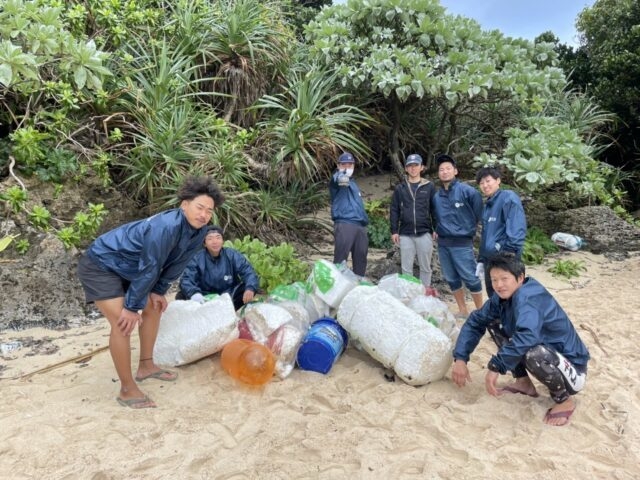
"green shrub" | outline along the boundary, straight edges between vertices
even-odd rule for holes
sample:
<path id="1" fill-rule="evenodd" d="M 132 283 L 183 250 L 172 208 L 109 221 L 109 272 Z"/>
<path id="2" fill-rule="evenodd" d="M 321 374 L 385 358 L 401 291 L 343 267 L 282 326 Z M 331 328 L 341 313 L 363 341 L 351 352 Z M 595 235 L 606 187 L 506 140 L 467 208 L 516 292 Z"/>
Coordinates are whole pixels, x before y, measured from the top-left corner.
<path id="1" fill-rule="evenodd" d="M 555 276 L 560 276 L 568 278 L 579 277 L 581 271 L 586 271 L 586 267 L 584 266 L 584 262 L 580 261 L 566 260 L 557 260 L 553 266 L 547 270 Z"/>
<path id="2" fill-rule="evenodd" d="M 253 239 L 248 235 L 243 238 L 225 242 L 225 246 L 236 249 L 245 255 L 253 267 L 260 279 L 260 288 L 270 292 L 279 285 L 287 285 L 300 281 L 305 282 L 310 272 L 309 265 L 296 258 L 293 246 L 284 242 L 276 246 L 269 246 L 257 239 Z"/>
<path id="3" fill-rule="evenodd" d="M 0 200 L 4 201 L 9 211 L 14 213 L 18 213 L 23 210 L 24 210 L 26 202 L 28 198 L 28 194 L 26 190 L 14 185 L 8 188 L 4 193 L 0 193 Z"/>
<path id="4" fill-rule="evenodd" d="M 537 227 L 531 227 L 527 232 L 523 249 L 522 258 L 525 264 L 541 264 L 546 254 L 555 253 L 559 250 L 557 246 L 542 230 Z"/>
<path id="5" fill-rule="evenodd" d="M 390 198 L 384 198 L 386 199 L 367 201 L 364 205 L 369 218 L 369 224 L 367 230 L 368 231 L 369 245 L 374 248 L 389 249 L 393 247 L 391 239 L 391 234 L 389 220 L 389 212 Z"/>

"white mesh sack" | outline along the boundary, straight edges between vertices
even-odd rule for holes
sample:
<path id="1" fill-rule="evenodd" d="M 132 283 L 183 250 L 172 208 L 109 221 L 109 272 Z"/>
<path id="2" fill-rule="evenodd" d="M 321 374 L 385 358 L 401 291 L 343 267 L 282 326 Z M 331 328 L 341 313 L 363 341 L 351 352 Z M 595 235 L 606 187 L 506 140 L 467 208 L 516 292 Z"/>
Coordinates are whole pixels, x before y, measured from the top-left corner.
<path id="1" fill-rule="evenodd" d="M 434 296 L 420 295 L 415 297 L 409 302 L 408 306 L 419 314 L 428 321 L 438 327 L 446 335 L 451 338 L 456 328 L 455 316 L 450 311 L 446 303 Z"/>
<path id="2" fill-rule="evenodd" d="M 418 314 L 402 303 L 399 299 L 377 287 L 361 286 L 350 291 L 343 300 L 337 314 L 337 320 L 362 347 L 367 353 L 387 367 L 393 368 L 403 380 L 412 385 L 422 385 L 441 378 L 447 370 L 441 366 L 451 362 L 452 343 L 440 330 L 427 322 Z"/>
<path id="3" fill-rule="evenodd" d="M 177 300 L 171 302 L 161 316 L 158 334 L 153 353 L 154 362 L 163 366 L 177 366 L 187 364 L 218 352 L 228 343 L 238 337 L 237 318 L 232 299 L 227 293 L 202 304 L 196 302 Z"/>
<path id="4" fill-rule="evenodd" d="M 426 328 L 413 333 L 402 346 L 394 365 L 394 371 L 402 380 L 411 385 L 422 385 L 443 378 L 452 363 L 452 351 L 453 345 L 450 339 L 437 328 L 426 322 Z"/>
<path id="5" fill-rule="evenodd" d="M 382 290 L 386 291 L 406 304 L 410 302 L 414 297 L 424 294 L 425 289 L 420 280 L 412 276 L 396 273 L 383 276 L 378 283 L 378 287 Z"/>

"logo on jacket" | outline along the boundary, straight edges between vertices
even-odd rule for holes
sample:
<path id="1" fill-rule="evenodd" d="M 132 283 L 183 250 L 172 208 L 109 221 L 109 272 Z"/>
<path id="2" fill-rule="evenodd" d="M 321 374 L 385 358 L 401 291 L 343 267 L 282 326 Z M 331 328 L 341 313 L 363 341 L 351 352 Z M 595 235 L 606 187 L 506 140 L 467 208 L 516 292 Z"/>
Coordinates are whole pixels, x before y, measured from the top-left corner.
<path id="1" fill-rule="evenodd" d="M 487 221 L 489 222 L 493 222 L 497 221 L 497 217 L 489 217 Z"/>
<path id="2" fill-rule="evenodd" d="M 230 275 L 225 275 L 223 278 L 224 281 L 226 282 L 230 282 L 232 280 L 232 276 Z"/>
<path id="3" fill-rule="evenodd" d="M 459 208 L 464 206 L 464 203 L 460 202 L 457 202 L 454 204 L 456 208 Z"/>

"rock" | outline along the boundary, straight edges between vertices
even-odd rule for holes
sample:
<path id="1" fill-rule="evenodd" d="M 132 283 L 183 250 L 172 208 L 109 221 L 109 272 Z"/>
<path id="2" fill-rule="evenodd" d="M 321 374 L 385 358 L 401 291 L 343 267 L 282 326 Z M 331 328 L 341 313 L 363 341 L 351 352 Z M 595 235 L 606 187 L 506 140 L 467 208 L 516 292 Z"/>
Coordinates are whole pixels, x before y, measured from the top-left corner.
<path id="1" fill-rule="evenodd" d="M 591 206 L 565 210 L 557 212 L 547 209 L 539 202 L 532 202 L 525 205 L 528 227 L 537 226 L 550 236 L 556 232 L 564 232 L 582 237 L 587 243 L 583 248 L 596 254 L 625 254 L 629 252 L 640 251 L 640 228 L 634 226 L 617 216 L 610 208 L 603 206 Z"/>
<path id="2" fill-rule="evenodd" d="M 17 329 L 35 326 L 42 326 L 50 328 L 61 328 L 90 322 L 85 308 L 83 291 L 75 273 L 78 253 L 76 249 L 66 250 L 59 239 L 52 234 L 40 233 L 39 244 L 33 244 L 26 255 L 0 261 L 0 290 L 2 290 L 2 305 L 0 309 L 0 329 L 13 328 Z"/>

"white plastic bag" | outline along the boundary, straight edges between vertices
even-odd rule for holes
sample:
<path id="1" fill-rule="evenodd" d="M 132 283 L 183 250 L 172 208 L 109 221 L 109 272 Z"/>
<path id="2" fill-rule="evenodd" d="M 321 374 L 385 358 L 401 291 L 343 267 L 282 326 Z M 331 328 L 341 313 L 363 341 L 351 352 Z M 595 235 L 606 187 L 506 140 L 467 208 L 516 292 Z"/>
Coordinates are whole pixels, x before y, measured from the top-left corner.
<path id="1" fill-rule="evenodd" d="M 163 366 L 177 366 L 187 364 L 218 352 L 228 343 L 238 337 L 237 318 L 232 299 L 227 293 L 201 305 L 197 302 L 177 300 L 170 302 L 160 320 L 159 329 L 153 353 L 154 362 Z"/>
<path id="2" fill-rule="evenodd" d="M 389 293 L 404 303 L 407 304 L 414 298 L 419 295 L 424 295 L 425 289 L 420 280 L 412 276 L 396 273 L 383 276 L 378 283 L 378 287 L 382 290 Z"/>
<path id="3" fill-rule="evenodd" d="M 345 295 L 357 285 L 354 281 L 340 271 L 338 267 L 332 263 L 321 259 L 314 263 L 312 274 L 310 276 L 308 282 L 312 288 L 312 292 L 324 302 L 332 308 L 337 308 Z"/>

